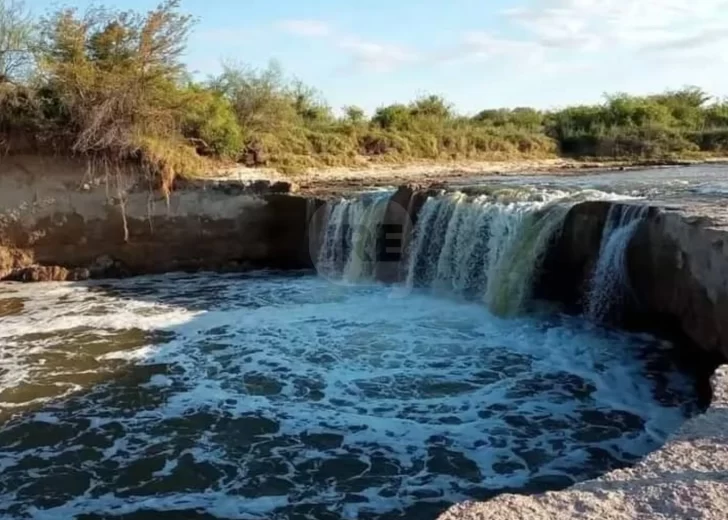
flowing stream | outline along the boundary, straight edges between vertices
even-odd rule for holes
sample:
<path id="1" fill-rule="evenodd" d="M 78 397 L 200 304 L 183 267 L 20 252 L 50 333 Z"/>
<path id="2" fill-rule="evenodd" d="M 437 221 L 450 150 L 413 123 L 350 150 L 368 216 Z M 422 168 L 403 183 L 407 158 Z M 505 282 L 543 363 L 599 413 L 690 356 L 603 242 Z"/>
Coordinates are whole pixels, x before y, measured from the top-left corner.
<path id="1" fill-rule="evenodd" d="M 629 281 L 626 266 L 626 253 L 631 239 L 646 215 L 648 210 L 648 206 L 630 205 L 615 205 L 610 208 L 603 234 L 598 261 L 592 278 L 586 306 L 586 313 L 589 318 L 597 322 L 604 321 L 611 312 L 619 312 L 620 303 L 629 290 Z"/>
<path id="2" fill-rule="evenodd" d="M 563 487 L 634 462 L 659 446 L 697 407 L 693 380 L 673 363 L 670 344 L 648 336 L 607 330 L 584 318 L 528 313 L 532 280 L 570 205 L 585 198 L 609 198 L 603 193 L 511 192 L 470 197 L 456 192 L 426 201 L 402 259 L 399 292 L 375 282 L 378 230 L 387 212 L 387 193 L 329 204 L 316 273 L 261 272 L 244 275 L 168 275 L 107 282 L 0 286 L 0 518 L 70 518 L 415 519 L 433 519 L 454 501 L 486 498 L 504 491 L 534 492 Z M 628 210 L 609 217 L 593 288 L 596 315 L 621 292 L 624 251 L 641 214 Z"/>

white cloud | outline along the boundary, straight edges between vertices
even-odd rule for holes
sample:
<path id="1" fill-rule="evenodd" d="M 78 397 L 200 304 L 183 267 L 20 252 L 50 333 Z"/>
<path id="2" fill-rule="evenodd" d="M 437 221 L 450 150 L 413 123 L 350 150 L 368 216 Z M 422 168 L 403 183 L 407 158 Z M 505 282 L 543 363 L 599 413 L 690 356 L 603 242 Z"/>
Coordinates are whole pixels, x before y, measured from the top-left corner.
<path id="1" fill-rule="evenodd" d="M 539 47 L 532 42 L 500 38 L 485 32 L 472 31 L 464 34 L 460 48 L 464 53 L 465 57 L 488 58 L 515 55 L 534 55 L 540 53 Z"/>
<path id="2" fill-rule="evenodd" d="M 320 20 L 306 19 L 289 19 L 287 20 L 282 20 L 276 23 L 276 27 L 280 30 L 297 36 L 310 37 L 328 37 L 332 32 L 332 30 L 328 23 Z"/>
<path id="3" fill-rule="evenodd" d="M 718 31 L 728 32 L 728 0 L 535 0 L 530 6 L 505 10 L 503 14 L 525 32 L 525 37 L 547 48 L 564 49 L 574 51 L 616 50 L 621 49 L 633 51 L 662 49 L 668 51 L 683 42 L 694 47 L 708 45 L 719 42 Z"/>
<path id="4" fill-rule="evenodd" d="M 355 68 L 363 68 L 380 72 L 386 72 L 397 68 L 403 65 L 413 63 L 420 60 L 420 54 L 400 46 L 373 42 L 352 38 L 340 40 L 339 45 L 340 48 L 350 53 L 352 64 Z"/>

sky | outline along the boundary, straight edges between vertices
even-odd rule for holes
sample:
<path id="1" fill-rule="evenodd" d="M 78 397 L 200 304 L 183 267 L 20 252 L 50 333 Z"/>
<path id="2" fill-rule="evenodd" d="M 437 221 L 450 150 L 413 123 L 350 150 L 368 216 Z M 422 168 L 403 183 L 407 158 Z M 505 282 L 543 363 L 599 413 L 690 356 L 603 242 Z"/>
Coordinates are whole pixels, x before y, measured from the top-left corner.
<path id="1" fill-rule="evenodd" d="M 219 72 L 224 59 L 263 68 L 272 60 L 278 61 L 289 74 L 318 89 L 333 108 L 356 104 L 370 112 L 384 104 L 409 101 L 424 94 L 439 94 L 451 101 L 459 111 L 471 114 L 485 108 L 531 106 L 545 109 L 602 100 L 605 93 L 626 92 L 641 95 L 694 84 L 719 97 L 728 96 L 728 0 L 366 0 L 182 0 L 181 9 L 198 19 L 185 56 L 186 63 L 200 79 Z M 36 15 L 60 5 L 84 8 L 94 2 L 88 0 L 25 0 Z M 145 11 L 155 6 L 159 0 L 117 0 L 107 5 Z"/>

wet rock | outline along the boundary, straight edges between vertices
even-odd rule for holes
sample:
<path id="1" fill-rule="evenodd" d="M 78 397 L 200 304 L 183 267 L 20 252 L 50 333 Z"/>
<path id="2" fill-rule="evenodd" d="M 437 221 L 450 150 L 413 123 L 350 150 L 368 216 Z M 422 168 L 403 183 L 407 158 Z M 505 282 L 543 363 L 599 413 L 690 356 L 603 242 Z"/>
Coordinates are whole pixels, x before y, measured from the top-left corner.
<path id="1" fill-rule="evenodd" d="M 430 194 L 429 190 L 423 190 L 421 186 L 413 184 L 400 186 L 390 199 L 383 220 L 378 241 L 379 247 L 375 276 L 377 280 L 387 283 L 393 283 L 401 280 L 403 272 L 402 268 L 405 260 L 404 255 L 408 248 L 411 232 L 416 224 L 419 213 Z"/>
<path id="2" fill-rule="evenodd" d="M 298 185 L 290 181 L 279 181 L 274 183 L 270 187 L 270 193 L 295 193 L 299 191 Z"/>
<path id="3" fill-rule="evenodd" d="M 123 262 L 108 255 L 101 255 L 89 266 L 88 270 L 90 277 L 98 279 L 101 278 L 121 278 L 126 277 L 133 273 L 125 266 Z"/>
<path id="4" fill-rule="evenodd" d="M 89 271 L 96 277 L 102 277 L 114 267 L 115 263 L 114 259 L 107 255 L 100 255 L 89 267 Z"/>
<path id="5" fill-rule="evenodd" d="M 683 343 L 690 342 L 709 354 L 719 355 L 724 359 L 728 358 L 728 280 L 728 249 L 727 245 L 728 228 L 723 220 L 719 226 L 716 221 L 689 208 L 675 210 L 652 207 L 632 238 L 627 251 L 627 272 L 630 283 L 630 297 L 623 302 L 618 316 L 610 316 L 613 325 L 642 331 L 647 330 Z M 590 201 L 578 204 L 571 208 L 560 233 L 548 251 L 534 289 L 535 297 L 564 303 L 568 310 L 581 313 L 592 272 L 598 259 L 604 227 L 610 209 L 617 203 L 606 201 Z M 695 363 L 705 381 L 717 364 L 717 360 L 703 357 Z"/>

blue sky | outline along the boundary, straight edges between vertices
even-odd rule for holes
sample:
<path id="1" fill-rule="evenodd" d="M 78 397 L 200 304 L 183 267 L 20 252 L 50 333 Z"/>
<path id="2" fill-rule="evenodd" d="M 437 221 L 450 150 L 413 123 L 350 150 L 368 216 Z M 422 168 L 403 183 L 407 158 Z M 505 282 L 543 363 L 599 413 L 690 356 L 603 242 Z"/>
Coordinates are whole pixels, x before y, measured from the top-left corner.
<path id="1" fill-rule="evenodd" d="M 182 9 L 199 19 L 185 55 L 188 65 L 201 77 L 218 72 L 223 58 L 262 67 L 275 58 L 288 73 L 319 89 L 334 108 L 355 103 L 370 111 L 380 105 L 396 101 L 408 101 L 421 94 L 442 94 L 464 112 L 472 113 L 484 108 L 526 105 L 547 108 L 600 100 L 604 92 L 648 93 L 690 84 L 698 85 L 717 96 L 728 96 L 728 0 L 369 0 L 365 2 L 331 0 L 182 0 Z M 93 2 L 85 0 L 32 0 L 27 3 L 37 15 L 58 4 L 85 7 Z M 115 7 L 146 10 L 157 4 L 158 0 L 114 1 Z"/>

